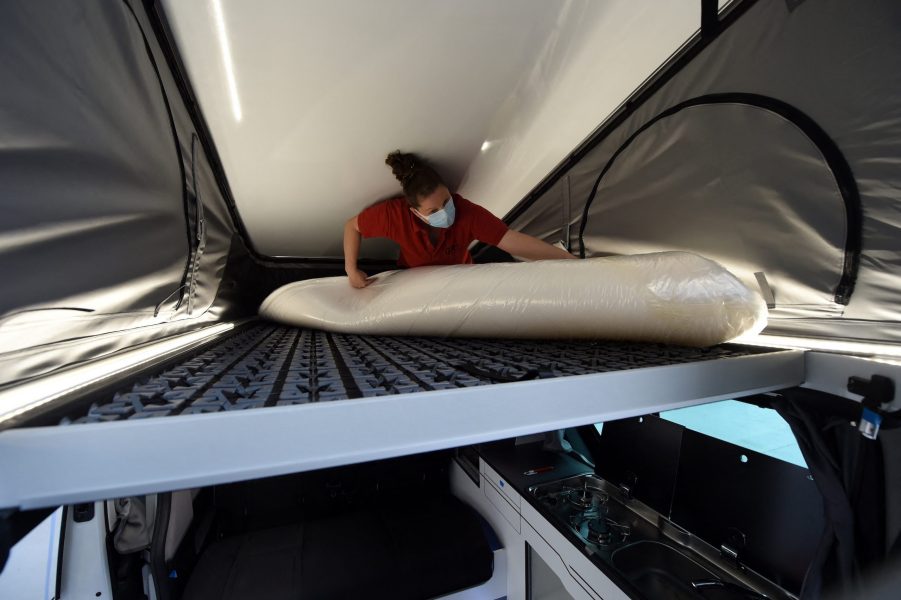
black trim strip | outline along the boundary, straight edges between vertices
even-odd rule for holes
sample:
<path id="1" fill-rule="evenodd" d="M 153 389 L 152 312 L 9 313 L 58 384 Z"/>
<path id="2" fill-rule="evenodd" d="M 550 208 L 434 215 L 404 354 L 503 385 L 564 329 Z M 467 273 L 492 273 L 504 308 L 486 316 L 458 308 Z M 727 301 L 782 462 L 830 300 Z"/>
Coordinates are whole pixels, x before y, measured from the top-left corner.
<path id="1" fill-rule="evenodd" d="M 109 511 L 108 509 L 109 501 L 101 501 L 103 508 L 102 520 L 103 518 L 104 544 L 104 549 L 106 553 L 107 562 L 107 575 L 109 579 L 112 597 L 112 600 L 121 600 L 121 594 L 117 594 L 118 590 L 119 579 L 116 570 L 121 556 L 117 556 L 118 552 L 115 549 L 113 539 L 113 533 L 110 529 Z"/>
<path id="2" fill-rule="evenodd" d="M 587 225 L 589 210 L 596 196 L 600 183 L 617 159 L 639 135 L 661 120 L 688 108 L 706 105 L 727 104 L 741 104 L 758 108 L 774 113 L 794 124 L 810 139 L 822 154 L 834 177 L 845 205 L 847 227 L 842 274 L 834 293 L 834 299 L 837 304 L 847 305 L 853 292 L 858 272 L 862 242 L 862 207 L 855 179 L 847 161 L 836 144 L 814 120 L 797 108 L 777 99 L 762 95 L 746 93 L 725 93 L 700 96 L 680 103 L 662 112 L 638 128 L 614 153 L 599 174 L 585 203 L 579 230 L 579 241 L 580 257 L 585 258 L 584 232 Z"/>
<path id="3" fill-rule="evenodd" d="M 701 38 L 706 39 L 716 37 L 719 25 L 718 10 L 718 0 L 701 0 Z"/>
<path id="4" fill-rule="evenodd" d="M 68 520 L 69 506 L 65 504 L 62 508 L 60 516 L 60 533 L 57 548 L 57 558 L 54 589 L 54 597 L 50 600 L 58 600 L 62 597 L 61 593 L 62 585 L 62 578 L 64 559 L 64 548 L 66 540 L 66 532 Z"/>
<path id="5" fill-rule="evenodd" d="M 150 547 L 150 567 L 152 580 L 158 600 L 171 600 L 172 596 L 171 587 L 165 556 L 165 548 L 171 509 L 171 492 L 157 494 L 157 502 L 155 518 Z"/>
<path id="6" fill-rule="evenodd" d="M 526 600 L 534 600 L 532 593 L 532 588 L 533 586 L 532 581 L 533 569 L 531 553 L 532 553 L 532 548 L 526 540 L 523 545 L 525 553 L 525 559 L 524 561 L 526 577 L 525 586 L 525 596 Z"/>

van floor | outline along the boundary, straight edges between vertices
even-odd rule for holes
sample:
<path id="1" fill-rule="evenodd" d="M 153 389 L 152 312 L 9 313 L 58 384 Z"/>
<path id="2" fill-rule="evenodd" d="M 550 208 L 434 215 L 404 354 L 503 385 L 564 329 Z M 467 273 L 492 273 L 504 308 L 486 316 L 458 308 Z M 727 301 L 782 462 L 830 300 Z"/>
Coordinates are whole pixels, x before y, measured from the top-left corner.
<path id="1" fill-rule="evenodd" d="M 254 322 L 214 345 L 199 350 L 177 362 L 126 383 L 117 390 L 95 399 L 86 411 L 63 418 L 59 424 L 88 423 L 292 405 L 466 387 L 677 364 L 766 353 L 774 349 L 727 344 L 706 348 L 691 348 L 652 344 L 576 341 L 514 340 L 371 336 L 332 333 L 277 325 L 267 322 Z"/>

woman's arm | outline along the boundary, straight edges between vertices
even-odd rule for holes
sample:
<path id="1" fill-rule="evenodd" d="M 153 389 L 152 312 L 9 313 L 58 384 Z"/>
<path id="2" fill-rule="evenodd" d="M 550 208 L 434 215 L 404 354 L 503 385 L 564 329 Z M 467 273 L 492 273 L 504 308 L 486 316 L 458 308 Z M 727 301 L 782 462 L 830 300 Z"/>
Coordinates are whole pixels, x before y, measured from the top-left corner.
<path id="1" fill-rule="evenodd" d="M 529 235 L 512 230 L 508 230 L 497 245 L 500 249 L 516 257 L 532 260 L 576 259 L 577 257 L 562 249 L 549 244 Z"/>
<path id="2" fill-rule="evenodd" d="M 349 279 L 350 285 L 356 288 L 363 288 L 370 284 L 373 280 L 357 267 L 361 237 L 356 216 L 345 222 L 343 243 L 345 262 L 345 270 Z"/>

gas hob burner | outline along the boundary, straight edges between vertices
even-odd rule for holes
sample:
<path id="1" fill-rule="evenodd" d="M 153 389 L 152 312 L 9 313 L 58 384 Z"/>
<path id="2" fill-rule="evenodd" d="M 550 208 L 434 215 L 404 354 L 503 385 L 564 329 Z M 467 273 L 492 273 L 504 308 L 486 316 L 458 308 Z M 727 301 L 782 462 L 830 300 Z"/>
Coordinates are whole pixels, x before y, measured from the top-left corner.
<path id="1" fill-rule="evenodd" d="M 596 519 L 588 522 L 587 529 L 587 539 L 592 542 L 596 543 L 601 546 L 605 546 L 609 545 L 613 538 L 612 532 L 605 519 Z"/>
<path id="2" fill-rule="evenodd" d="M 585 484 L 584 486 L 576 487 L 568 487 L 563 490 L 563 494 L 568 503 L 580 509 L 587 509 L 596 508 L 602 505 L 606 505 L 610 497 L 598 488 Z"/>
<path id="3" fill-rule="evenodd" d="M 543 484 L 534 487 L 529 490 L 551 513 L 554 519 L 571 531 L 594 551 L 611 552 L 621 545 L 627 543 L 632 536 L 632 523 L 630 513 L 615 498 L 608 495 L 605 481 L 593 475 L 580 475 L 565 480 Z"/>
<path id="4" fill-rule="evenodd" d="M 631 525 L 620 523 L 606 516 L 602 516 L 598 518 L 591 518 L 579 528 L 579 533 L 584 536 L 586 540 L 601 547 L 605 547 L 615 543 L 625 543 L 631 535 Z"/>

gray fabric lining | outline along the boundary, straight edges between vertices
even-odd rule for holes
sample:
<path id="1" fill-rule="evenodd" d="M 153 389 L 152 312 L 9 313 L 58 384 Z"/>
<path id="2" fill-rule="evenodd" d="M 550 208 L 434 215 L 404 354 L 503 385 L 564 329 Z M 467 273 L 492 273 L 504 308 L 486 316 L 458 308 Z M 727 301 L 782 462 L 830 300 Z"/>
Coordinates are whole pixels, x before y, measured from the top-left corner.
<path id="1" fill-rule="evenodd" d="M 834 277 L 841 221 L 823 179 L 803 179 L 818 158 L 792 142 L 792 128 L 770 129 L 771 157 L 751 151 L 762 159 L 772 159 L 766 170 L 782 184 L 773 197 L 768 197 L 770 178 L 759 189 L 733 159 L 741 157 L 748 138 L 762 132 L 742 126 L 742 115 L 714 130 L 687 123 L 660 136 L 620 174 L 619 185 L 606 184 L 606 193 L 594 203 L 587 232 L 590 254 L 618 254 L 643 249 L 671 249 L 675 246 L 698 251 L 740 272 L 756 263 L 766 272 L 780 301 L 771 317 L 769 333 L 901 343 L 901 251 L 901 218 L 897 209 L 901 193 L 901 5 L 891 0 L 877 0 L 864 6 L 840 0 L 808 2 L 790 8 L 781 0 L 758 0 L 739 20 L 689 63 L 568 171 L 572 192 L 574 237 L 578 230 L 581 210 L 601 169 L 632 134 L 658 114 L 686 100 L 709 94 L 740 92 L 769 96 L 797 108 L 816 122 L 838 146 L 853 171 L 863 206 L 863 248 L 855 291 L 846 307 L 836 306 L 825 293 Z M 758 203 L 740 215 L 744 222 L 737 237 L 735 227 L 722 231 L 722 222 L 705 224 L 704 204 L 695 204 L 678 214 L 670 185 L 695 172 L 696 176 L 682 187 L 702 193 L 704 185 L 719 185 L 727 201 L 736 189 L 742 198 L 757 197 Z M 510 225 L 551 242 L 561 237 L 560 211 L 565 176 Z M 730 150 L 720 165 L 713 151 L 704 159 L 715 166 L 702 177 L 695 163 L 707 140 Z M 672 160 L 682 155 L 686 169 L 654 170 L 657 150 Z M 628 203 L 633 196 L 642 193 L 657 203 Z M 807 208 L 799 211 L 797 201 L 807 202 Z"/>
<path id="2" fill-rule="evenodd" d="M 199 144 L 192 154 L 193 125 L 141 4 L 121 1 L 69 4 L 40 2 L 6 3 L 0 9 L 0 52 L 8 59 L 0 62 L 0 79 L 7 83 L 0 98 L 0 126 L 3 150 L 0 159 L 0 278 L 12 282 L 0 299 L 0 387 L 145 341 L 206 325 L 227 307 L 214 304 L 235 230 L 207 159 Z M 201 213 L 206 217 L 201 252 L 191 252 L 191 237 L 198 232 L 193 217 Z M 186 212 L 183 190 L 197 191 L 203 208 Z M 173 138 L 167 101 L 177 138 Z"/>

